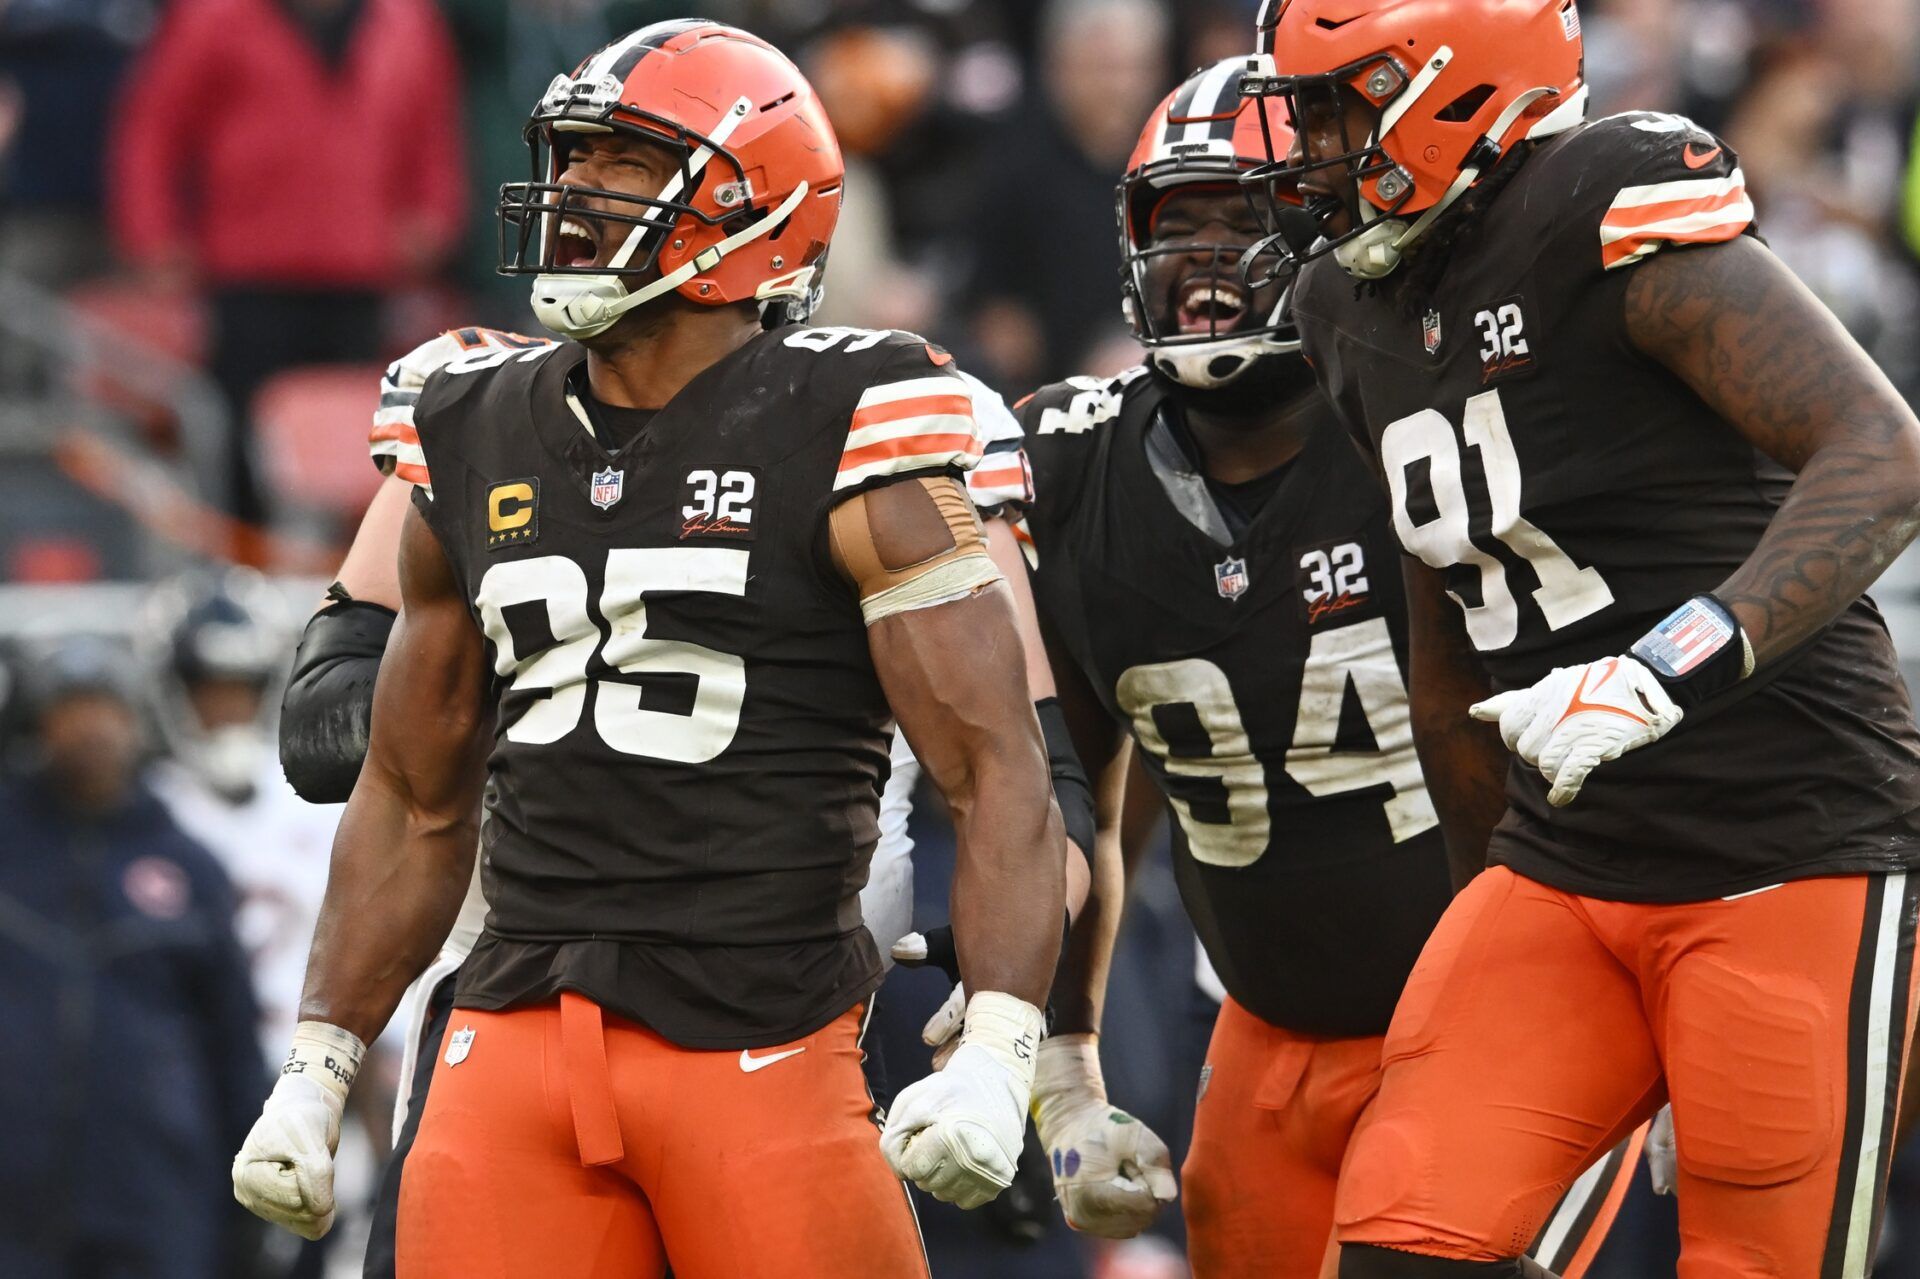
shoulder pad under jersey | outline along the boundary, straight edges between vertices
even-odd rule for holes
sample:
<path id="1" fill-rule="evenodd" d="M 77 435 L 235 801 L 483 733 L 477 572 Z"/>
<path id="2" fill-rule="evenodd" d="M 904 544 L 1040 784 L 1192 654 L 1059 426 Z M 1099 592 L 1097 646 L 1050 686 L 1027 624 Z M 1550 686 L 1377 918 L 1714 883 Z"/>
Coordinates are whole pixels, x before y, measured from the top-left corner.
<path id="1" fill-rule="evenodd" d="M 369 436 L 369 452 L 382 474 L 393 474 L 430 490 L 430 479 L 418 436 L 416 417 L 421 394 L 429 378 L 438 371 L 475 372 L 552 348 L 555 342 L 487 328 L 469 327 L 444 332 L 419 346 L 387 367 L 381 380 L 380 397 Z"/>

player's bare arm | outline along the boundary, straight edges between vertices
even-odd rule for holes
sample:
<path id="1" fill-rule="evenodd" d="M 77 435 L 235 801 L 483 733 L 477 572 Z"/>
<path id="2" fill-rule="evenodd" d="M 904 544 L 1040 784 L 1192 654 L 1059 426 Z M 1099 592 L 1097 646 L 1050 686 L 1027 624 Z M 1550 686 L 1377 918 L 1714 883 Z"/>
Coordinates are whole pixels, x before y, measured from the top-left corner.
<path id="1" fill-rule="evenodd" d="M 897 1172 L 943 1200 L 968 1208 L 988 1202 L 1010 1183 L 1017 1163 L 1044 1021 L 1040 1010 L 1057 961 L 1064 902 L 1064 837 L 1048 783 L 1045 748 L 1024 680 L 1007 680 L 1004 671 L 1023 662 L 1011 601 L 963 488 L 949 477 L 914 478 L 857 495 L 835 508 L 829 520 L 834 564 L 859 595 L 874 668 L 903 733 L 950 807 L 958 844 L 952 899 L 953 928 L 968 999 L 961 1041 L 941 1071 L 903 1090 L 889 1116 L 881 1148 Z"/>
<path id="2" fill-rule="evenodd" d="M 1009 520 L 1001 516 L 985 521 L 985 538 L 988 554 L 1003 576 L 1013 609 L 1022 646 L 1028 695 L 1037 704 L 1058 698 L 1064 711 L 1066 698 L 1058 691 L 1040 632 L 1040 625 L 1024 559 Z M 1067 840 L 1065 893 L 1068 913 L 1077 918 L 1088 896 L 1092 859 L 1091 850 L 1079 848 L 1073 834 L 1071 821 L 1066 821 Z M 1088 765 L 1086 752 L 1076 749 L 1077 763 L 1090 776 L 1097 776 Z M 1061 804 L 1057 763 L 1049 749 L 1050 772 L 1056 775 L 1056 802 Z M 1080 748 L 1079 737 L 1068 724 L 1074 747 Z"/>
<path id="3" fill-rule="evenodd" d="M 1491 687 L 1466 632 L 1459 606 L 1445 593 L 1444 574 L 1414 557 L 1402 557 L 1409 621 L 1409 707 L 1415 746 L 1446 844 L 1454 889 L 1458 892 L 1484 868 L 1491 834 L 1508 808 L 1504 782 L 1510 757 L 1495 728 L 1469 718 L 1468 708 L 1492 695 Z"/>
<path id="4" fill-rule="evenodd" d="M 871 623 L 868 633 L 875 666 L 901 728 L 952 812 L 959 848 L 953 896 L 953 923 L 966 986 L 972 991 L 1004 991 L 1036 1005 L 1044 1002 L 1054 970 L 1065 903 L 1063 835 L 1049 789 L 1045 750 L 1024 685 L 1004 678 L 1007 668 L 1025 663 L 1009 589 L 998 583 L 937 605 L 894 612 Z M 946 491 L 965 502 L 956 482 L 942 480 L 895 484 L 857 497 L 835 512 L 835 553 L 842 569 L 854 581 L 928 562 L 956 550 L 956 538 L 934 497 Z M 870 566 L 850 563 L 848 525 L 862 515 L 876 562 Z"/>
<path id="5" fill-rule="evenodd" d="M 471 875 L 490 718 L 484 698 L 489 675 L 483 642 L 437 540 L 417 510 L 408 512 L 401 534 L 398 568 L 404 603 L 375 691 L 375 728 L 366 762 L 337 834 L 328 891 L 317 929 L 302 1004 L 302 1016 L 332 1023 L 368 1042 L 380 1033 L 408 983 L 430 962 L 450 928 Z"/>
<path id="6" fill-rule="evenodd" d="M 1119 839 L 1122 798 L 1128 754 L 1125 735 L 1100 706 L 1083 673 L 1063 656 L 1042 623 L 1038 628 L 1052 681 L 1077 754 L 1095 785 L 1097 832 L 1091 852 L 1089 888 L 1064 946 L 1051 997 L 1054 1035 L 1095 1034 L 1100 1030 L 1107 980 L 1127 893 L 1127 875 Z"/>
<path id="7" fill-rule="evenodd" d="M 1097 1041 L 1109 973 L 1127 893 L 1128 874 L 1123 861 L 1122 831 L 1129 756 L 1126 737 L 1100 705 L 1085 676 L 1036 615 L 1030 642 L 1044 663 L 1075 753 L 1095 782 L 1096 833 L 1091 842 L 1091 886 L 1070 928 L 1051 992 L 1053 1031 L 1039 1048 L 1032 1108 L 1039 1137 L 1055 1170 L 1055 1191 L 1067 1223 L 1074 1229 L 1110 1238 L 1130 1238 L 1149 1226 L 1160 1209 L 1177 1195 L 1170 1156 L 1157 1134 L 1108 1101 Z M 1025 562 L 1014 565 L 1021 587 L 1027 586 Z"/>
<path id="8" fill-rule="evenodd" d="M 1920 530 L 1920 424 L 1884 375 L 1833 316 L 1767 247 L 1745 235 L 1720 245 L 1657 255 L 1634 269 L 1626 296 L 1628 331 L 1637 348 L 1675 373 L 1760 451 L 1798 474 L 1794 485 L 1757 546 L 1739 570 L 1715 592 L 1740 621 L 1758 666 L 1785 654 L 1820 631 L 1862 594 Z"/>
<path id="9" fill-rule="evenodd" d="M 396 475 L 388 475 L 381 483 L 362 518 L 335 580 L 356 600 L 397 610 L 401 602 L 401 586 L 396 552 L 409 511 L 414 483 Z"/>
<path id="10" fill-rule="evenodd" d="M 233 1165 L 236 1198 L 257 1214 L 312 1239 L 324 1234 L 333 1220 L 332 1156 L 344 1103 L 365 1049 L 389 1020 L 407 984 L 429 963 L 454 921 L 471 873 L 488 725 L 483 699 L 487 676 L 484 649 L 437 541 L 418 513 L 411 513 L 401 533 L 398 575 L 404 604 L 374 695 L 379 724 L 339 830 L 301 1003 L 302 1018 L 279 1082 Z"/>

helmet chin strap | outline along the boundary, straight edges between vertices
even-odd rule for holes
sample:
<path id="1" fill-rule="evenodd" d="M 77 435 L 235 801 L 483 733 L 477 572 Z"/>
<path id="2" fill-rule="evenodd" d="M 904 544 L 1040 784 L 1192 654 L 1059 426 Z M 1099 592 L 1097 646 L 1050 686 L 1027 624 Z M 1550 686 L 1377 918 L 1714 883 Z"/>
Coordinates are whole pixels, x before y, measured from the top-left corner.
<path id="1" fill-rule="evenodd" d="M 1163 375 L 1180 385 L 1199 390 L 1216 389 L 1236 381 L 1262 359 L 1296 353 L 1299 348 L 1298 338 L 1280 338 L 1270 331 L 1257 334 L 1225 337 L 1205 342 L 1149 348 L 1148 358 Z M 1267 321 L 1268 327 L 1277 324 L 1288 302 L 1284 292 Z M 1232 364 L 1221 365 L 1224 359 L 1232 359 Z"/>
<path id="2" fill-rule="evenodd" d="M 1361 219 L 1369 223 L 1365 229 L 1334 249 L 1334 257 L 1349 274 L 1363 280 L 1381 279 L 1397 268 L 1407 251 L 1422 237 L 1435 220 L 1465 193 L 1482 172 L 1500 158 L 1498 142 L 1521 114 L 1537 100 L 1556 91 L 1542 86 L 1520 94 L 1499 114 L 1488 131 L 1468 150 L 1469 160 L 1438 200 L 1410 224 L 1404 220 L 1386 216 L 1362 196 L 1358 201 Z"/>
<path id="3" fill-rule="evenodd" d="M 770 234 L 787 221 L 811 189 L 804 181 L 768 216 L 700 252 L 695 257 L 638 290 L 629 291 L 620 275 L 538 275 L 533 283 L 532 308 L 543 326 L 569 339 L 578 340 L 602 334 L 630 310 L 679 287 L 700 274 L 716 267 L 725 257 L 752 241 Z M 631 238 L 618 260 L 630 258 Z"/>

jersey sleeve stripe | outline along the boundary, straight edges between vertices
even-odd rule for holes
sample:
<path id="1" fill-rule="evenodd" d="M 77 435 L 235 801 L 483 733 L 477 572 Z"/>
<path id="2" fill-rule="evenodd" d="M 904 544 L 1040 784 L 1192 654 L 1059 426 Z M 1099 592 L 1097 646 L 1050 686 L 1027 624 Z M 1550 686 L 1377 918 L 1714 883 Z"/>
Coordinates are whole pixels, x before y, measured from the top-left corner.
<path id="1" fill-rule="evenodd" d="M 416 429 L 412 422 L 403 420 L 382 422 L 377 417 L 369 436 L 370 444 L 377 444 L 388 441 L 398 441 L 411 444 L 417 444 L 419 439 Z"/>
<path id="2" fill-rule="evenodd" d="M 1011 503 L 1024 504 L 1032 501 L 1033 493 L 1024 453 L 995 455 L 993 466 L 983 465 L 967 472 L 966 487 L 975 505 L 984 514 L 999 514 L 1001 508 Z"/>
<path id="3" fill-rule="evenodd" d="M 1616 194 L 1603 221 L 1612 221 L 1621 210 L 1645 206 L 1701 200 L 1720 196 L 1745 195 L 1744 173 L 1737 169 L 1728 175 L 1624 187 Z"/>
<path id="4" fill-rule="evenodd" d="M 850 443 L 856 442 L 862 430 L 905 421 L 939 417 L 968 422 L 970 431 L 973 418 L 971 400 L 964 395 L 949 394 L 906 398 L 859 408 L 851 419 Z"/>
<path id="5" fill-rule="evenodd" d="M 1622 191 L 1622 198 L 1639 191 L 1663 191 L 1669 198 L 1622 205 L 1618 199 L 1602 220 L 1599 233 L 1603 267 L 1610 269 L 1639 260 L 1665 243 L 1714 243 L 1733 239 L 1746 230 L 1754 218 L 1754 210 L 1738 170 L 1731 178 L 1667 183 Z"/>
<path id="6" fill-rule="evenodd" d="M 1681 219 L 1624 232 L 1619 237 L 1602 239 L 1602 267 L 1609 269 L 1639 260 L 1667 243 L 1718 243 L 1734 239 L 1742 233 L 1751 222 L 1749 217 Z"/>
<path id="7" fill-rule="evenodd" d="M 1611 232 L 1615 238 L 1654 225 L 1688 219 L 1705 219 L 1710 215 L 1713 220 L 1738 219 L 1743 222 L 1750 221 L 1753 215 L 1753 207 L 1744 188 L 1714 196 L 1669 202 L 1610 212 L 1600 225 L 1603 243 Z"/>
<path id="8" fill-rule="evenodd" d="M 1744 228 L 1744 223 L 1720 225 L 1710 229 L 1695 232 L 1663 233 L 1621 240 L 1604 247 L 1602 251 L 1603 268 L 1608 269 L 1638 261 L 1668 243 L 1719 243 L 1736 238 Z"/>
<path id="9" fill-rule="evenodd" d="M 426 490 L 431 494 L 431 485 L 428 471 L 426 466 L 400 462 L 395 465 L 393 472 L 398 477 Z"/>
<path id="10" fill-rule="evenodd" d="M 980 455 L 978 438 L 968 433 L 918 433 L 897 439 L 879 441 L 857 449 L 849 449 L 842 457 L 839 472 L 843 479 L 850 470 L 856 470 L 876 462 L 930 455 L 938 455 L 969 467 L 978 461 Z"/>
<path id="11" fill-rule="evenodd" d="M 970 468 L 979 458 L 978 443 L 971 435 L 914 436 L 904 440 L 884 442 L 845 456 L 832 488 L 837 492 L 877 477 L 952 466 L 964 470 Z"/>
<path id="12" fill-rule="evenodd" d="M 1657 218 L 1633 225 L 1619 225 L 1603 224 L 1600 233 L 1601 244 L 1605 245 L 1620 239 L 1657 233 L 1685 233 L 1726 224 L 1732 224 L 1734 235 L 1745 228 L 1752 219 L 1752 206 L 1744 200 L 1739 203 L 1676 212 L 1671 216 Z"/>
<path id="13" fill-rule="evenodd" d="M 901 400 L 928 397 L 966 396 L 966 388 L 956 375 L 941 375 L 909 379 L 867 387 L 856 406 L 857 411 Z"/>
<path id="14" fill-rule="evenodd" d="M 975 441 L 974 453 L 980 453 L 981 445 L 972 418 L 964 414 L 938 413 L 911 416 L 861 427 L 849 433 L 844 454 L 849 457 L 868 446 L 926 435 L 963 435 Z"/>

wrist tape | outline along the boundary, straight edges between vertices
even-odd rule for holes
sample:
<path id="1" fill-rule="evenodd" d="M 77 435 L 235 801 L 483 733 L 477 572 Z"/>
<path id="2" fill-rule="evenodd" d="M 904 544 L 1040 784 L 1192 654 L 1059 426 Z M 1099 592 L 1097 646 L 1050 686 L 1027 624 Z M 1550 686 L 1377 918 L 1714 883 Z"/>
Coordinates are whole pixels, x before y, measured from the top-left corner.
<path id="1" fill-rule="evenodd" d="M 961 1045 L 973 1044 L 985 1050 L 1022 1081 L 1023 1086 L 1030 1090 L 1035 1075 L 1038 1047 L 1044 1036 L 1044 1017 L 1040 1009 L 1025 1001 L 1001 992 L 983 991 L 974 993 L 968 1000 Z"/>
<path id="2" fill-rule="evenodd" d="M 300 1075 L 313 1079 L 343 1101 L 353 1083 L 365 1053 L 365 1045 L 351 1033 L 328 1023 L 306 1020 L 296 1026 L 289 1052 L 280 1072 L 282 1077 Z"/>

